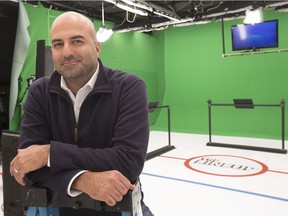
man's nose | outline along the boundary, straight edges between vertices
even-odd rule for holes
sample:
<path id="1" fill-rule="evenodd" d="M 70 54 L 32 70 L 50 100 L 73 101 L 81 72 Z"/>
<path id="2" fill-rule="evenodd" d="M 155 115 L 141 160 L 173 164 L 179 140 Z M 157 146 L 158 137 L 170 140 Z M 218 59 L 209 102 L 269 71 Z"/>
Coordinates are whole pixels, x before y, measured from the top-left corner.
<path id="1" fill-rule="evenodd" d="M 66 44 L 63 45 L 63 47 L 62 52 L 63 56 L 67 57 L 72 55 L 72 53 L 73 53 L 70 45 L 66 43 Z"/>

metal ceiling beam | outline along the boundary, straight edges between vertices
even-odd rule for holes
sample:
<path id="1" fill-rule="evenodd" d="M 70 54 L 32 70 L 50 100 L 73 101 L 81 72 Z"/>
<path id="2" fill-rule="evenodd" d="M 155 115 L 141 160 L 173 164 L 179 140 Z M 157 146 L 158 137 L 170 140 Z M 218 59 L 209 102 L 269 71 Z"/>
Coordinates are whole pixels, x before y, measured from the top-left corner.
<path id="1" fill-rule="evenodd" d="M 178 20 L 181 19 L 180 16 L 173 11 L 169 9 L 163 7 L 158 4 L 155 3 L 158 1 L 153 1 L 152 3 L 151 0 L 148 4 L 153 8 L 153 12 L 155 13 L 155 11 L 159 13 L 156 14 L 161 16 L 162 13 L 162 17 L 164 14 L 166 18 L 178 19 Z"/>

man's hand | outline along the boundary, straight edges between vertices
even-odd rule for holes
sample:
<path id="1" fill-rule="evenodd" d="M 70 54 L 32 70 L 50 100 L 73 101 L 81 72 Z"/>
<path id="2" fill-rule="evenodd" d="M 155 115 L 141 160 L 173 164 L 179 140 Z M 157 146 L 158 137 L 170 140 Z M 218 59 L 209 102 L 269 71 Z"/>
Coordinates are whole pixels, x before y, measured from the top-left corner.
<path id="1" fill-rule="evenodd" d="M 49 144 L 45 145 L 32 145 L 25 149 L 19 149 L 17 154 L 11 162 L 10 165 L 10 174 L 15 178 L 18 183 L 24 186 L 26 183 L 24 180 L 25 174 L 29 173 L 30 172 L 41 168 L 47 165 L 50 148 Z"/>
<path id="2" fill-rule="evenodd" d="M 131 184 L 129 180 L 118 171 L 114 170 L 110 171 L 100 172 L 86 172 L 82 174 L 76 178 L 72 185 L 72 189 L 76 190 L 81 191 L 87 194 L 93 199 L 106 202 L 110 206 L 114 206 L 118 202 L 122 200 L 124 195 L 130 190 L 134 190 L 136 185 Z"/>

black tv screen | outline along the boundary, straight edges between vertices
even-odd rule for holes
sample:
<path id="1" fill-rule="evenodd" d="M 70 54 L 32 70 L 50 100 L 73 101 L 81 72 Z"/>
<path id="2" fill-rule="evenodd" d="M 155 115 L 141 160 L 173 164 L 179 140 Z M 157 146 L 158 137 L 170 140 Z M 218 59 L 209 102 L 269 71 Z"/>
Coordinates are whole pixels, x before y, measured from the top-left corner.
<path id="1" fill-rule="evenodd" d="M 256 24 L 246 24 L 236 25 L 232 26 L 231 32 L 232 34 L 232 47 L 233 51 L 242 50 L 257 50 L 261 48 L 267 48 L 278 47 L 278 21 L 276 20 L 272 20 Z"/>

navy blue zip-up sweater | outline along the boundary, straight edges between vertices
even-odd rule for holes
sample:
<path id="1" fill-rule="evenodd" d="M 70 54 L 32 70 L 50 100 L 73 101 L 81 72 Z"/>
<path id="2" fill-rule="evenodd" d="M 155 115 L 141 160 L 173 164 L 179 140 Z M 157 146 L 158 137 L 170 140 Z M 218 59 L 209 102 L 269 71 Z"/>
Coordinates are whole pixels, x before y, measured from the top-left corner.
<path id="1" fill-rule="evenodd" d="M 29 87 L 29 92 L 24 107 L 24 116 L 21 123 L 20 136 L 20 148 L 24 148 L 34 144 L 46 144 L 50 143 L 50 160 L 51 166 L 43 168 L 28 174 L 27 177 L 31 182 L 47 187 L 55 191 L 66 194 L 68 185 L 72 177 L 81 170 L 99 171 L 118 170 L 132 182 L 134 182 L 140 174 L 143 168 L 145 160 L 149 136 L 148 108 L 147 103 L 146 88 L 144 82 L 137 77 L 128 73 L 110 69 L 104 66 L 99 59 L 100 69 L 94 88 L 88 95 L 81 106 L 78 123 L 76 125 L 74 113 L 73 105 L 69 96 L 60 86 L 60 75 L 55 71 L 51 77 L 52 78 L 44 77 L 37 80 Z M 74 134 L 76 130 L 78 134 L 78 139 L 75 143 Z"/>

